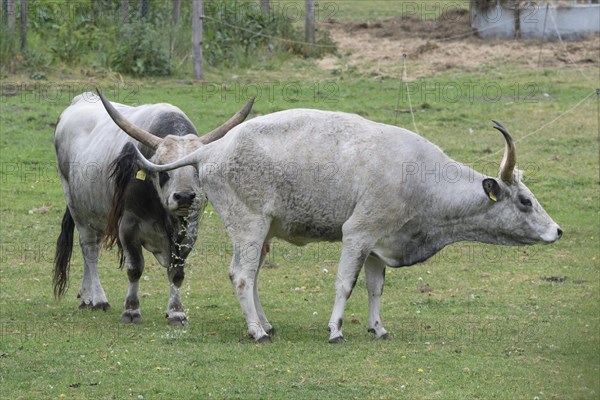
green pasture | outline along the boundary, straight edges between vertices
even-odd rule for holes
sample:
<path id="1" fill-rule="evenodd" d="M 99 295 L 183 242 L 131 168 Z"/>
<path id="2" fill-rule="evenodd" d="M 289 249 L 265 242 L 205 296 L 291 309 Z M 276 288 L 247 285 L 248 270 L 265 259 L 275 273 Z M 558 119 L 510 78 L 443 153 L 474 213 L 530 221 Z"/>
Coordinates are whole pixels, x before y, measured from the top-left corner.
<path id="1" fill-rule="evenodd" d="M 501 63 L 468 71 L 455 69 L 404 85 L 399 78 L 384 78 L 353 71 L 321 71 L 312 60 L 297 59 L 276 70 L 262 67 L 244 71 L 209 71 L 206 83 L 177 79 L 111 81 L 67 75 L 39 82 L 4 76 L 1 95 L 0 248 L 0 399 L 208 399 L 597 399 L 600 393 L 599 190 L 598 144 L 600 100 L 596 93 L 598 70 L 593 67 L 531 68 Z M 383 320 L 394 339 L 375 342 L 367 332 L 368 311 L 366 290 L 362 274 L 348 304 L 344 323 L 345 344 L 328 345 L 327 323 L 333 304 L 339 244 L 321 243 L 300 248 L 276 241 L 267 267 L 261 273 L 260 292 L 265 311 L 279 332 L 271 345 L 257 345 L 245 337 L 245 322 L 227 274 L 231 252 L 224 228 L 210 205 L 206 210 L 197 243 L 187 265 L 183 299 L 191 326 L 183 328 L 168 327 L 164 315 L 168 297 L 167 272 L 146 252 L 146 268 L 140 286 L 143 323 L 129 327 L 119 322 L 127 285 L 126 271 L 119 270 L 116 251 L 103 252 L 99 273 L 112 308 L 109 312 L 79 311 L 76 296 L 82 273 L 82 258 L 77 245 L 73 254 L 70 288 L 62 301 L 53 300 L 51 280 L 55 244 L 65 204 L 55 165 L 53 130 L 58 116 L 75 94 L 101 86 L 110 99 L 129 104 L 168 102 L 179 106 L 203 133 L 215 127 L 241 107 L 247 96 L 258 95 L 253 116 L 300 106 L 357 113 L 376 121 L 414 129 L 407 97 L 410 93 L 417 131 L 457 160 L 494 176 L 502 155 L 503 137 L 490 127 L 496 118 L 510 130 L 517 142 L 518 165 L 525 171 L 525 182 L 564 232 L 563 238 L 553 245 L 513 248 L 467 243 L 453 244 L 425 263 L 409 268 L 388 271 L 383 300 Z M 363 3 L 350 13 L 368 13 Z M 577 108 L 560 117 L 591 93 Z"/>

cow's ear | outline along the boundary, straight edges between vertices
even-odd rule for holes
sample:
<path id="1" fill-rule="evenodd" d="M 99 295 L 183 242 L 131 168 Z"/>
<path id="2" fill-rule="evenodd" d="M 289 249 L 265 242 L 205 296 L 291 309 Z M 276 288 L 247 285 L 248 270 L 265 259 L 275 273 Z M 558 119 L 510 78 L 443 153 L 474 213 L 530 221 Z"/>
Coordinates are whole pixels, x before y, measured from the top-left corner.
<path id="1" fill-rule="evenodd" d="M 492 201 L 496 202 L 500 195 L 500 187 L 498 183 L 495 179 L 489 178 L 485 178 L 487 179 L 484 179 L 482 184 L 484 190 L 486 194 Z"/>

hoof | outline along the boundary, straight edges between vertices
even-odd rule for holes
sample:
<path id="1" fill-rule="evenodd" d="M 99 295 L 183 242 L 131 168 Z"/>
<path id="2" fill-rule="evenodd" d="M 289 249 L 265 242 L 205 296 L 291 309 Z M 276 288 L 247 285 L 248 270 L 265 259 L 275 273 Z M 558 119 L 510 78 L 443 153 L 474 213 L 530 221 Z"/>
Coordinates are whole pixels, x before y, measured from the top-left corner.
<path id="1" fill-rule="evenodd" d="M 392 336 L 387 332 L 383 334 L 378 336 L 375 330 L 375 329 L 370 328 L 372 329 L 368 329 L 368 332 L 373 334 L 374 336 L 374 340 L 388 340 L 392 339 Z"/>
<path id="2" fill-rule="evenodd" d="M 275 328 L 275 327 L 272 326 L 269 330 L 266 331 L 266 333 L 270 336 L 274 336 L 277 332 Z"/>
<path id="3" fill-rule="evenodd" d="M 110 307 L 109 303 L 100 303 L 92 306 L 92 310 L 98 310 L 109 311 L 111 307 Z"/>
<path id="4" fill-rule="evenodd" d="M 97 310 L 109 311 L 111 307 L 110 307 L 109 303 L 106 302 L 93 305 L 94 304 L 82 302 L 79 306 L 79 309 L 82 310 L 86 309 Z"/>
<path id="5" fill-rule="evenodd" d="M 269 335 L 265 335 L 256 340 L 256 342 L 261 344 L 272 343 L 272 339 Z"/>
<path id="6" fill-rule="evenodd" d="M 329 339 L 329 343 L 334 344 L 340 343 L 344 343 L 345 341 L 344 337 L 343 336 L 339 336 L 334 338 Z"/>
<path id="7" fill-rule="evenodd" d="M 141 323 L 142 320 L 140 312 L 136 310 L 125 310 L 121 316 L 121 322 L 125 324 L 136 324 Z"/>
<path id="8" fill-rule="evenodd" d="M 169 314 L 167 312 L 165 316 L 167 319 L 168 324 L 172 326 L 189 326 L 189 321 L 188 321 L 185 312 L 173 311 Z"/>

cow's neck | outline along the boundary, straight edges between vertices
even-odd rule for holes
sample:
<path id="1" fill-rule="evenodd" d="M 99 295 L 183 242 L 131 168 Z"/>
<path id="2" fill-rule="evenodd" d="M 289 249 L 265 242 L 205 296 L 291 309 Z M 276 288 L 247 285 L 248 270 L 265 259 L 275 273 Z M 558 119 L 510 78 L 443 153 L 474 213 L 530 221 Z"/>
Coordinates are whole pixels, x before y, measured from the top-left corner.
<path id="1" fill-rule="evenodd" d="M 452 243 L 463 241 L 471 241 L 487 243 L 499 243 L 498 232 L 491 231 L 489 227 L 496 226 L 490 213 L 490 200 L 484 195 L 482 182 L 487 177 L 472 170 L 465 166 L 464 178 L 446 185 L 438 185 L 433 202 L 430 208 L 430 214 L 427 218 L 428 229 L 427 240 L 434 247 L 440 249 Z"/>
<path id="2" fill-rule="evenodd" d="M 182 265 L 196 240 L 198 228 L 198 220 L 199 212 L 195 210 L 185 217 L 179 217 L 170 215 L 170 220 L 169 227 L 167 230 L 171 240 L 171 262 L 172 266 L 181 264 Z"/>

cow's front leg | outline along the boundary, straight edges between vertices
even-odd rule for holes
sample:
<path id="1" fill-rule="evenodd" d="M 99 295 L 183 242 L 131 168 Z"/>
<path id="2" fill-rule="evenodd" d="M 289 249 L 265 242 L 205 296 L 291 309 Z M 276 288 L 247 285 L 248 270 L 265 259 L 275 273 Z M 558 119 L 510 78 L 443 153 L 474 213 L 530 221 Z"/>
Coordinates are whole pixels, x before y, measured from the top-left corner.
<path id="1" fill-rule="evenodd" d="M 252 241 L 234 240 L 234 255 L 231 263 L 229 275 L 233 286 L 236 293 L 246 321 L 248 329 L 248 335 L 260 343 L 266 343 L 271 341 L 270 337 L 263 326 L 257 310 L 255 292 L 256 283 L 255 279 L 257 274 L 260 260 L 263 241 L 261 236 L 260 240 Z"/>
<path id="2" fill-rule="evenodd" d="M 336 282 L 336 296 L 333 311 L 328 325 L 328 329 L 330 333 L 329 340 L 330 343 L 336 343 L 344 341 L 342 332 L 343 316 L 346 302 L 350 296 L 355 285 L 361 269 L 365 261 L 366 255 L 370 252 L 365 250 L 365 246 L 358 242 L 344 239 L 342 247 L 342 254 L 339 265 Z"/>
<path id="3" fill-rule="evenodd" d="M 373 255 L 370 255 L 365 262 L 365 277 L 368 294 L 369 308 L 369 316 L 368 331 L 374 334 L 374 339 L 389 339 L 390 337 L 383 325 L 380 313 L 381 305 L 381 296 L 383 292 L 383 288 L 385 279 L 385 264 L 377 257 Z"/>
<path id="4" fill-rule="evenodd" d="M 183 264 L 170 267 L 167 272 L 170 285 L 170 291 L 169 300 L 166 313 L 166 317 L 170 325 L 180 326 L 182 325 L 186 326 L 189 325 L 181 300 L 181 286 L 184 279 L 184 265 Z"/>
<path id="5" fill-rule="evenodd" d="M 121 316 L 121 322 L 126 323 L 140 323 L 142 319 L 141 317 L 139 297 L 138 298 L 139 282 L 140 278 L 144 270 L 144 260 L 141 246 L 137 241 L 123 237 L 123 250 L 125 258 L 125 264 L 128 277 L 128 289 L 124 305 L 124 310 Z"/>

